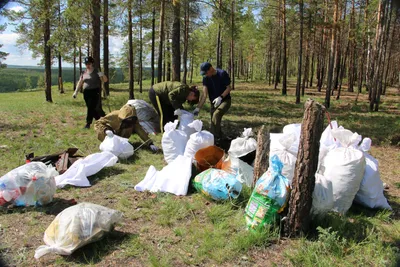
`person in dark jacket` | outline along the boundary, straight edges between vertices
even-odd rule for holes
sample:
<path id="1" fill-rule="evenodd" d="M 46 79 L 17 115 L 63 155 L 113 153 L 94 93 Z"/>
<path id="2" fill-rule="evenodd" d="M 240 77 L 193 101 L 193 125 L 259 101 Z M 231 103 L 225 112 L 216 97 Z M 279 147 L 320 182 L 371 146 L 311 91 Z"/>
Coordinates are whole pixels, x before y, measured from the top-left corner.
<path id="1" fill-rule="evenodd" d="M 101 117 L 105 116 L 105 113 L 102 108 L 101 103 L 101 90 L 102 82 L 107 82 L 108 78 L 101 72 L 97 69 L 93 68 L 94 59 L 91 57 L 87 57 L 83 60 L 86 66 L 86 70 L 81 75 L 75 90 L 73 94 L 73 98 L 76 98 L 78 92 L 81 87 L 83 88 L 83 92 L 84 98 L 87 108 L 86 124 L 84 128 L 89 129 L 93 121 L 93 118 L 97 120 Z"/>
<path id="2" fill-rule="evenodd" d="M 208 95 L 211 104 L 210 113 L 211 116 L 210 131 L 214 136 L 216 140 L 223 138 L 221 128 L 221 123 L 223 115 L 225 115 L 229 109 L 231 105 L 231 98 L 230 94 L 231 90 L 231 80 L 228 73 L 224 70 L 220 69 L 214 69 L 212 65 L 208 62 L 202 63 L 200 68 L 201 72 L 200 73 L 203 77 L 203 93 L 201 98 L 197 107 L 194 111 L 194 115 L 197 115 L 204 104 Z"/>
<path id="3" fill-rule="evenodd" d="M 167 122 L 172 122 L 180 115 L 183 108 L 183 104 L 187 101 L 191 105 L 197 104 L 199 100 L 199 92 L 196 86 L 190 86 L 177 82 L 166 81 L 159 83 L 153 85 L 149 92 L 149 98 L 152 104 L 156 110 L 160 117 L 160 125 L 162 130 Z"/>
<path id="4" fill-rule="evenodd" d="M 148 145 L 150 149 L 154 152 L 158 151 L 158 147 L 155 146 L 141 126 L 137 117 L 136 109 L 132 105 L 126 104 L 119 110 L 113 111 L 95 122 L 94 126 L 97 136 L 100 141 L 104 140 L 106 135 L 115 134 L 122 137 L 129 139 L 132 134 L 134 133 L 138 134 L 141 139 Z"/>

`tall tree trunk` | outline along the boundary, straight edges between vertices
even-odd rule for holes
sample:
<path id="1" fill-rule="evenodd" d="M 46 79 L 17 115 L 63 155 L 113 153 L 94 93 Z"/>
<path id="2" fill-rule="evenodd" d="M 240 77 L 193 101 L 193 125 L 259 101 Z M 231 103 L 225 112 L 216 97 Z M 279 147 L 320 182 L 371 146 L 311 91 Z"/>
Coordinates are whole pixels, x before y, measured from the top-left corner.
<path id="1" fill-rule="evenodd" d="M 137 0 L 139 1 L 138 5 L 139 11 L 139 75 L 138 73 L 139 79 L 139 92 L 142 93 L 143 81 L 143 38 L 142 34 L 143 26 L 143 20 L 142 11 L 143 13 L 142 6 L 142 0 Z"/>
<path id="2" fill-rule="evenodd" d="M 329 65 L 328 76 L 326 93 L 325 100 L 325 107 L 328 108 L 330 107 L 330 97 L 333 83 L 332 82 L 335 57 L 336 49 L 336 36 L 338 24 L 337 25 L 338 19 L 338 0 L 335 0 L 334 9 L 334 19 L 332 33 L 331 44 L 329 61 Z"/>
<path id="3" fill-rule="evenodd" d="M 63 85 L 62 74 L 62 60 L 61 53 L 58 53 L 58 85 L 60 93 L 62 94 L 66 93 L 64 91 Z"/>
<path id="4" fill-rule="evenodd" d="M 311 60 L 311 69 L 310 73 L 311 77 L 310 78 L 309 85 L 310 89 L 312 87 L 314 74 L 315 68 L 315 54 L 316 44 L 315 39 L 316 33 L 314 30 L 313 42 L 313 46 Z"/>
<path id="5" fill-rule="evenodd" d="M 164 32 L 164 28 L 165 4 L 165 0 L 159 0 L 161 1 L 160 16 L 160 22 L 159 41 L 159 49 L 158 58 L 157 83 L 159 83 L 162 81 L 163 65 L 163 52 Z"/>
<path id="6" fill-rule="evenodd" d="M 286 30 L 287 32 L 286 25 L 286 0 L 283 0 L 282 8 L 283 10 L 282 14 L 283 30 L 283 68 L 282 73 L 283 77 L 282 88 L 282 95 L 287 95 L 287 49 Z"/>
<path id="7" fill-rule="evenodd" d="M 165 56 L 166 68 L 166 79 L 167 81 L 171 81 L 171 50 L 170 35 L 170 31 L 167 31 L 166 51 Z"/>
<path id="8" fill-rule="evenodd" d="M 350 50 L 348 80 L 348 92 L 354 92 L 354 76 L 355 70 L 354 72 L 355 62 L 355 12 L 355 0 L 352 0 L 352 7 L 350 15 L 350 28 L 349 32 L 350 46 Z"/>
<path id="9" fill-rule="evenodd" d="M 174 16 L 172 30 L 172 80 L 175 81 L 180 81 L 180 71 L 181 63 L 180 42 L 180 1 L 172 1 L 174 2 L 173 6 Z"/>
<path id="10" fill-rule="evenodd" d="M 185 24 L 184 29 L 184 42 L 183 61 L 183 66 L 184 70 L 182 82 L 185 84 L 187 83 L 187 74 L 188 70 L 187 63 L 188 54 L 189 38 L 189 16 L 190 10 L 189 1 L 186 1 L 185 8 L 184 20 Z"/>
<path id="11" fill-rule="evenodd" d="M 230 50 L 231 54 L 230 53 L 231 67 L 232 69 L 230 74 L 231 78 L 231 88 L 234 89 L 235 87 L 235 66 L 234 47 L 234 39 L 235 21 L 235 15 L 234 17 L 235 11 L 235 0 L 232 0 L 231 3 L 231 46 Z"/>
<path id="12" fill-rule="evenodd" d="M 275 68 L 275 81 L 273 82 L 274 84 L 274 89 L 277 89 L 278 84 L 280 83 L 281 69 L 281 56 L 282 38 L 283 40 L 281 33 L 281 19 L 282 15 L 281 6 L 282 5 L 281 0 L 279 0 L 278 3 L 279 3 L 278 12 L 278 17 L 277 15 L 278 23 L 278 32 L 277 36 L 279 37 L 278 41 L 278 45 L 276 46 L 275 57 L 275 63 L 276 61 Z"/>
<path id="13" fill-rule="evenodd" d="M 319 141 L 323 132 L 324 122 L 325 108 L 313 100 L 308 100 L 305 105 L 304 116 L 301 129 L 300 140 L 300 144 L 295 167 L 295 171 L 292 183 L 292 189 L 289 201 L 289 208 L 286 222 L 284 228 L 285 236 L 294 237 L 308 234 L 310 219 L 310 212 L 312 205 L 312 195 L 315 185 L 315 175 L 318 166 L 319 146 Z"/>
<path id="14" fill-rule="evenodd" d="M 296 86 L 296 104 L 299 104 L 300 102 L 301 87 L 302 67 L 303 46 L 303 16 L 304 18 L 303 11 L 303 0 L 300 0 L 299 2 L 300 22 L 300 27 L 299 46 L 298 65 L 297 85 Z"/>
<path id="15" fill-rule="evenodd" d="M 394 22 L 392 27 L 392 31 L 390 39 L 390 44 L 389 49 L 388 60 L 387 64 L 384 65 L 387 66 L 386 71 L 384 75 L 384 87 L 382 93 L 384 95 L 386 94 L 387 80 L 389 71 L 389 67 L 398 64 L 391 64 L 392 60 L 392 53 L 394 44 L 394 40 L 396 25 L 396 21 L 399 14 L 399 9 L 397 8 L 395 12 Z"/>
<path id="16" fill-rule="evenodd" d="M 103 13 L 104 11 L 103 20 L 103 57 L 104 73 L 106 77 L 110 80 L 104 83 L 104 89 L 107 97 L 110 94 L 109 85 L 111 78 L 109 75 L 109 31 L 108 10 L 108 6 L 109 0 L 103 0 Z"/>
<path id="17" fill-rule="evenodd" d="M 191 53 L 190 68 L 190 82 L 191 84 L 193 80 L 193 76 L 194 60 L 194 48 L 192 47 Z"/>
<path id="18" fill-rule="evenodd" d="M 367 49 L 368 45 L 367 41 L 368 17 L 368 8 L 369 2 L 370 1 L 366 0 L 364 10 L 364 27 L 362 41 L 363 42 L 362 49 L 362 53 L 360 62 L 359 66 L 358 85 L 358 92 L 361 93 L 362 91 L 363 83 L 365 83 L 365 73 L 368 71 L 365 71 L 366 67 L 366 63 L 365 65 L 367 54 Z"/>
<path id="19" fill-rule="evenodd" d="M 154 68 L 155 60 L 155 15 L 156 11 L 155 7 L 153 7 L 152 12 L 152 31 L 151 40 L 152 38 L 151 45 L 151 86 L 155 85 L 154 84 L 155 76 L 155 66 Z M 158 71 L 160 71 L 159 69 Z"/>
<path id="20" fill-rule="evenodd" d="M 129 0 L 128 5 L 128 31 L 129 59 L 129 63 L 128 61 L 129 67 L 129 99 L 134 99 L 134 62 L 133 41 L 133 36 L 132 29 L 133 25 L 132 18 L 132 0 Z"/>
<path id="21" fill-rule="evenodd" d="M 51 49 L 49 43 L 48 43 L 50 39 L 50 21 L 49 17 L 51 16 L 46 16 L 46 18 L 44 24 L 44 50 L 45 72 L 45 91 L 46 101 L 49 102 L 53 102 L 52 100 L 51 87 Z M 49 9 L 48 4 L 45 0 L 45 11 L 48 15 L 50 10 Z"/>
<path id="22" fill-rule="evenodd" d="M 74 41 L 74 45 L 73 60 L 73 79 L 74 81 L 73 86 L 73 90 L 75 90 L 77 81 L 76 68 L 76 52 L 77 54 L 76 47 L 76 41 Z"/>
<path id="23" fill-rule="evenodd" d="M 100 31 L 100 6 L 100 0 L 92 0 L 92 7 L 91 11 L 92 19 L 92 27 L 93 33 L 91 46 L 92 52 L 92 56 L 94 59 L 94 63 L 93 67 L 99 70 L 101 69 L 100 64 L 101 60 L 100 59 L 100 46 L 101 42 Z"/>

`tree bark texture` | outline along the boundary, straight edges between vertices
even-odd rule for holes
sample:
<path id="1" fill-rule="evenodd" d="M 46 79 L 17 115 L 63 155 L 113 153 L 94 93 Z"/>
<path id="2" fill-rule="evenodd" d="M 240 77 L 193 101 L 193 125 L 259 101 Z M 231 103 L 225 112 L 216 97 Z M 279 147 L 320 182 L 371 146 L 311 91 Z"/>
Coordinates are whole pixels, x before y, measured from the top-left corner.
<path id="1" fill-rule="evenodd" d="M 258 132 L 257 140 L 257 144 L 256 155 L 254 163 L 254 167 L 253 186 L 255 185 L 256 181 L 260 178 L 262 174 L 266 172 L 269 166 L 269 158 L 270 136 L 270 132 L 268 128 L 264 125 L 263 125 Z"/>
<path id="2" fill-rule="evenodd" d="M 101 42 L 100 33 L 100 0 L 92 0 L 92 11 L 91 9 L 92 15 L 92 27 L 93 33 L 91 46 L 92 52 L 92 56 L 94 60 L 94 62 L 93 67 L 100 70 L 101 69 L 100 64 L 100 46 Z"/>
<path id="3" fill-rule="evenodd" d="M 174 1 L 173 9 L 174 13 L 174 16 L 172 30 L 172 81 L 180 81 L 180 71 L 181 63 L 180 42 L 180 2 L 178 1 Z"/>
<path id="4" fill-rule="evenodd" d="M 151 86 L 154 85 L 155 75 L 155 69 L 154 65 L 155 61 L 155 11 L 156 13 L 155 7 L 153 7 L 152 12 L 152 35 L 151 40 L 152 38 L 151 45 Z"/>
<path id="5" fill-rule="evenodd" d="M 163 65 L 163 52 L 164 32 L 164 16 L 165 10 L 164 12 L 165 6 L 165 0 L 161 0 L 160 18 L 160 22 L 159 41 L 158 62 L 157 77 L 157 83 L 159 83 L 162 81 Z"/>
<path id="6" fill-rule="evenodd" d="M 321 105 L 313 100 L 310 99 L 306 101 L 304 115 L 302 123 L 299 148 L 297 158 L 295 171 L 292 183 L 292 189 L 289 202 L 289 208 L 287 218 L 284 229 L 285 235 L 291 237 L 295 237 L 301 234 L 307 234 L 309 228 L 310 218 L 310 212 L 312 205 L 312 195 L 315 185 L 315 172 L 317 171 L 319 151 L 319 143 L 323 130 L 324 123 L 325 107 Z"/>
<path id="7" fill-rule="evenodd" d="M 46 16 L 46 18 L 44 22 L 44 49 L 45 71 L 45 93 L 46 101 L 48 102 L 52 102 L 51 85 L 51 49 L 49 44 L 48 43 L 50 39 L 50 21 L 49 16 Z M 47 2 L 45 0 L 45 6 L 44 10 L 49 13 L 49 7 Z"/>
<path id="8" fill-rule="evenodd" d="M 128 30 L 129 60 L 129 99 L 134 99 L 134 64 L 133 45 L 133 39 L 132 26 L 133 28 L 132 21 L 132 5 L 131 0 L 129 1 L 128 14 Z"/>

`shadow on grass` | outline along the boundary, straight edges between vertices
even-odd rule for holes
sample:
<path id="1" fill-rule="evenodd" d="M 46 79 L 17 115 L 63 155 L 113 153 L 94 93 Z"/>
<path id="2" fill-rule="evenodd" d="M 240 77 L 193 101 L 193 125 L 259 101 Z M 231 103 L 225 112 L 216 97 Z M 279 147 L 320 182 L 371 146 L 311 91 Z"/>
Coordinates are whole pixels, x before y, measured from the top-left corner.
<path id="1" fill-rule="evenodd" d="M 68 262 L 79 264 L 95 264 L 100 262 L 108 255 L 115 251 L 120 249 L 120 245 L 126 240 L 136 235 L 136 234 L 127 233 L 119 231 L 113 230 L 111 232 L 106 234 L 101 240 L 88 244 L 81 248 L 80 248 L 71 255 L 64 258 Z"/>
<path id="2" fill-rule="evenodd" d="M 76 204 L 77 204 L 75 200 L 71 199 L 67 200 L 67 199 L 54 198 L 52 202 L 45 206 L 41 206 L 35 207 L 36 206 L 21 207 L 13 206 L 11 205 L 7 207 L 0 207 L 0 214 L 4 214 L 19 213 L 21 214 L 26 213 L 33 211 L 37 211 L 42 212 L 49 215 L 57 215 L 62 211 L 67 208 Z"/>
<path id="3" fill-rule="evenodd" d="M 101 170 L 96 174 L 89 177 L 88 178 L 92 186 L 96 184 L 102 180 L 107 178 L 121 174 L 127 171 L 121 168 L 116 166 L 113 166 L 111 167 L 104 168 Z"/>

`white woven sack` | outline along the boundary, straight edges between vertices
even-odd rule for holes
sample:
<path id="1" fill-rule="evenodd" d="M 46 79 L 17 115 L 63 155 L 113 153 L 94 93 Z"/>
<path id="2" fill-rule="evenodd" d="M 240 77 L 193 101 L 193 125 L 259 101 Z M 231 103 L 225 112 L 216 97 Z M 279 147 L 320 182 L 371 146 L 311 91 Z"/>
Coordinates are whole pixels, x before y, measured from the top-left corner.
<path id="1" fill-rule="evenodd" d="M 285 134 L 294 134 L 296 138 L 291 147 L 290 150 L 292 153 L 297 155 L 298 151 L 300 138 L 301 132 L 301 123 L 296 123 L 298 124 L 289 124 L 285 126 L 284 125 L 283 132 Z"/>
<path id="2" fill-rule="evenodd" d="M 178 123 L 178 119 L 173 122 L 168 122 L 164 127 L 164 131 L 161 142 L 165 161 L 168 163 L 172 162 L 178 155 L 182 155 L 184 154 L 187 141 L 187 136 L 185 132 L 176 129 Z"/>
<path id="3" fill-rule="evenodd" d="M 363 152 L 354 147 L 359 143 L 361 137 L 357 134 L 345 129 L 332 129 L 332 136 L 340 142 L 341 146 L 332 150 L 330 150 L 324 158 L 322 164 L 324 171 L 323 175 L 332 183 L 334 202 L 333 210 L 343 214 L 346 213 L 351 206 L 355 196 L 359 189 L 365 170 L 365 158 Z"/>
<path id="4" fill-rule="evenodd" d="M 365 172 L 363 178 L 361 182 L 360 188 L 356 195 L 355 200 L 358 203 L 370 208 L 382 208 L 391 210 L 392 209 L 383 193 L 384 189 L 382 180 L 380 179 L 380 175 L 378 165 L 378 161 L 367 152 L 370 150 L 371 144 L 371 138 L 364 138 L 362 143 L 359 148 L 364 153 L 366 164 Z"/>
<path id="5" fill-rule="evenodd" d="M 194 121 L 194 116 L 192 113 L 185 110 L 181 110 L 182 113 L 179 119 L 179 123 L 178 130 L 184 131 L 186 133 L 187 137 L 188 138 L 189 138 L 191 134 L 195 133 L 196 131 L 196 130 L 188 125 Z"/>
<path id="6" fill-rule="evenodd" d="M 232 141 L 228 152 L 232 157 L 236 157 L 238 158 L 248 154 L 256 150 L 257 146 L 257 141 L 253 138 L 250 137 L 253 136 L 252 128 L 244 128 L 244 130 L 242 134 L 243 137 L 239 137 L 233 140 Z"/>
<path id="7" fill-rule="evenodd" d="M 333 209 L 334 205 L 333 194 L 332 182 L 325 178 L 323 175 L 316 173 L 315 176 L 315 187 L 312 196 L 313 199 L 311 212 L 313 215 L 322 214 L 323 214 Z"/>
<path id="8" fill-rule="evenodd" d="M 270 133 L 270 143 L 269 164 L 271 167 L 271 160 L 272 156 L 277 155 L 279 159 L 283 164 L 282 175 L 286 177 L 289 181 L 289 185 L 291 185 L 293 179 L 296 161 L 297 159 L 297 152 L 292 150 L 293 145 L 296 141 L 296 135 L 293 133 L 288 134 L 278 133 Z"/>
<path id="9" fill-rule="evenodd" d="M 201 130 L 202 128 L 202 121 L 200 120 L 196 120 L 191 123 L 187 126 L 194 128 L 192 129 L 195 129 L 196 133 L 191 134 L 186 146 L 184 153 L 184 156 L 188 157 L 192 159 L 193 159 L 196 152 L 201 149 L 210 146 L 214 145 L 214 138 L 213 134 L 205 130 Z"/>
<path id="10" fill-rule="evenodd" d="M 116 156 L 120 159 L 126 159 L 133 155 L 134 154 L 134 150 L 133 146 L 129 143 L 129 139 L 112 134 L 111 136 L 106 135 L 105 138 L 101 144 L 100 143 L 99 149 L 104 152 L 106 151 L 110 152 Z"/>

